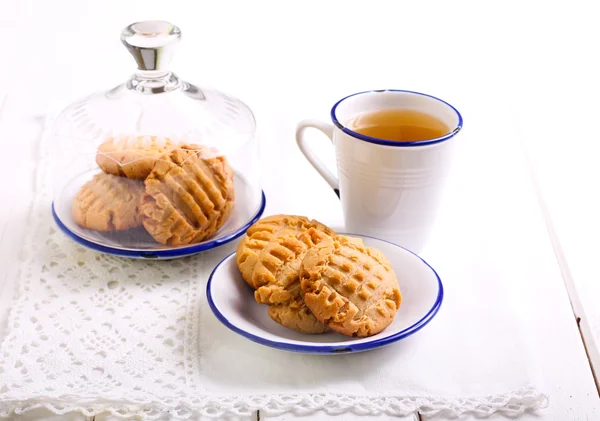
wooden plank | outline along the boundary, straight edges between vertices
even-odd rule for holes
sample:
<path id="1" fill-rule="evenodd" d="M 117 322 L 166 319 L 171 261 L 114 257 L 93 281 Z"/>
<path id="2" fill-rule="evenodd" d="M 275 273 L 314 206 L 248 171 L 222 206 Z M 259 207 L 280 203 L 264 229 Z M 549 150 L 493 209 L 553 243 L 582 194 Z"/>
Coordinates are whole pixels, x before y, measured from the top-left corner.
<path id="1" fill-rule="evenodd" d="M 600 307 L 597 300 L 600 295 L 600 283 L 595 273 L 596 269 L 595 261 L 598 252 L 593 245 L 596 237 L 600 231 L 591 224 L 588 218 L 579 219 L 565 216 L 563 208 L 564 199 L 563 192 L 555 188 L 548 188 L 553 182 L 552 172 L 543 166 L 548 164 L 546 159 L 530 152 L 534 156 L 530 158 L 531 168 L 538 194 L 541 208 L 561 271 L 590 365 L 597 389 L 600 394 L 600 382 L 598 374 L 600 370 Z M 579 205 L 594 209 L 594 204 L 589 202 L 586 195 L 578 197 L 583 202 Z M 574 204 L 576 200 L 569 200 L 570 206 Z"/>
<path id="2" fill-rule="evenodd" d="M 593 121 L 596 115 L 594 107 L 577 107 L 557 110 L 550 104 L 540 104 L 532 98 L 526 98 L 514 112 L 521 121 L 520 128 L 540 203 L 575 315 L 584 340 L 589 361 L 596 374 L 596 385 L 599 391 L 598 374 L 600 370 L 600 306 L 598 302 L 600 287 L 597 264 L 600 248 L 598 240 L 600 236 L 600 202 L 596 193 L 598 188 L 597 182 L 600 178 L 600 168 L 597 164 L 600 148 L 597 142 L 588 143 L 588 127 L 570 123 L 574 121 Z M 567 103 L 584 103 L 588 96 L 600 93 L 597 86 L 584 90 L 574 89 L 564 93 L 561 101 Z M 549 120 L 556 122 L 550 126 L 542 124 Z M 577 85 L 585 85 L 583 81 L 573 81 Z M 568 148 L 561 140 L 569 141 Z"/>
<path id="3" fill-rule="evenodd" d="M 11 417 L 10 420 L 29 421 L 92 421 L 90 418 L 78 413 L 72 413 L 61 415 L 54 414 L 47 410 L 43 409 L 38 409 L 30 411 L 23 414 Z"/>
<path id="4" fill-rule="evenodd" d="M 246 417 L 232 416 L 234 417 L 219 417 L 218 420 L 221 421 L 258 421 L 258 413 L 254 413 L 252 416 Z M 123 421 L 124 418 L 105 414 L 100 414 L 90 419 L 84 421 Z M 192 418 L 193 421 L 213 421 L 218 418 L 212 417 L 203 417 L 201 416 Z M 169 414 L 165 414 L 165 415 L 155 420 L 158 421 L 168 421 L 173 420 Z"/>
<path id="5" fill-rule="evenodd" d="M 376 421 L 420 421 L 416 414 L 404 417 L 396 417 L 384 415 L 378 416 L 371 416 L 367 417 L 351 413 L 347 413 L 338 415 L 328 415 L 322 411 L 321 411 L 308 415 L 301 415 L 287 414 L 279 416 L 270 416 L 260 415 L 259 421 L 321 421 L 325 420 L 332 421 L 364 421 L 368 419 Z"/>

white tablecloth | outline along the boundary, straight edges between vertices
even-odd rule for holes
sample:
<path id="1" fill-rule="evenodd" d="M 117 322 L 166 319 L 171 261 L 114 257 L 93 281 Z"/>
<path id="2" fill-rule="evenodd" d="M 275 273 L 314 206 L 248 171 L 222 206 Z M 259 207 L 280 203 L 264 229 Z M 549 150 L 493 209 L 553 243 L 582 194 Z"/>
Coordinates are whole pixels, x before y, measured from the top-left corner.
<path id="1" fill-rule="evenodd" d="M 532 393 L 514 389 L 545 384 L 528 342 L 530 326 L 522 322 L 524 290 L 532 255 L 528 241 L 510 242 L 531 228 L 527 212 L 508 204 L 523 202 L 523 160 L 515 140 L 506 139 L 500 148 L 492 136 L 481 142 L 477 136 L 490 123 L 475 109 L 467 111 L 473 116 L 472 128 L 463 135 L 436 231 L 424 255 L 439 272 L 446 285 L 446 302 L 441 313 L 432 325 L 402 343 L 376 352 L 330 358 L 283 353 L 252 344 L 225 329 L 212 315 L 203 296 L 204 284 L 214 265 L 234 248 L 233 244 L 185 261 L 150 263 L 102 256 L 76 245 L 55 229 L 49 214 L 51 196 L 46 152 L 54 145 L 44 142 L 36 174 L 33 210 L 29 220 L 34 232 L 25 243 L 24 268 L 18 279 L 20 296 L 12 313 L 2 350 L 1 399 L 15 412 L 43 405 L 56 412 L 76 410 L 91 415 L 107 411 L 126 416 L 159 414 L 164 407 L 185 418 L 195 413 L 207 415 L 232 415 L 260 409 L 268 413 L 309 412 L 324 408 L 330 413 L 351 413 L 405 415 L 413 412 L 491 415 L 497 411 L 508 414 L 539 405 Z M 280 189 L 304 178 L 303 161 L 293 158 L 284 164 L 264 166 L 264 180 L 278 180 L 273 187 L 265 189 L 270 204 L 266 214 L 278 213 L 301 202 L 293 191 Z M 338 202 L 326 209 L 321 206 L 334 192 L 321 188 L 312 190 L 311 208 L 300 212 L 334 226 L 340 213 Z M 276 156 L 298 156 L 294 143 L 263 139 L 262 162 L 276 162 Z M 502 170 L 508 164 L 514 170 L 507 174 Z"/>

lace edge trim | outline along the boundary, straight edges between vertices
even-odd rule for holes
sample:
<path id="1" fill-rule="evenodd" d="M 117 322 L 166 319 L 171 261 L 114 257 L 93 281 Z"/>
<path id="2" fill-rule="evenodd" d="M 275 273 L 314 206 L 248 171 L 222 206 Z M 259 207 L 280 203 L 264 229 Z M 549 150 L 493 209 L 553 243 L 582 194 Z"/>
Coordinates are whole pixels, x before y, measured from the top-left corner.
<path id="1" fill-rule="evenodd" d="M 8 417 L 39 409 L 45 409 L 57 415 L 62 415 L 74 412 L 90 417 L 105 413 L 123 419 L 138 417 L 148 420 L 156 420 L 168 412 L 172 419 L 181 420 L 193 420 L 201 417 L 216 418 L 228 416 L 250 416 L 259 410 L 266 415 L 281 415 L 287 413 L 293 413 L 297 415 L 308 415 L 322 410 L 329 415 L 338 415 L 346 413 L 353 413 L 357 415 L 373 415 L 406 416 L 417 412 L 425 416 L 444 415 L 454 417 L 469 415 L 480 417 L 487 417 L 496 414 L 513 417 L 529 412 L 547 408 L 549 404 L 548 397 L 531 389 L 521 389 L 507 394 L 482 397 L 462 398 L 423 397 L 413 396 L 364 396 L 324 393 L 297 395 L 283 395 L 251 396 L 244 398 L 207 397 L 201 406 L 194 408 L 186 404 L 170 407 L 154 403 L 145 404 L 109 403 L 72 404 L 58 400 L 50 402 L 22 401 L 6 401 L 0 405 L 0 417 Z"/>

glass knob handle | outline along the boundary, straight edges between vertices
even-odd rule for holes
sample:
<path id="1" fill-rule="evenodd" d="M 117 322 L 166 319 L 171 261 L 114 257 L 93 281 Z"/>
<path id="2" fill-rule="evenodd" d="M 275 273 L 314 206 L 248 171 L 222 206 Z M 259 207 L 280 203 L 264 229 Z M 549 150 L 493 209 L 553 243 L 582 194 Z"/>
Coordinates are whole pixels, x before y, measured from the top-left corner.
<path id="1" fill-rule="evenodd" d="M 121 40 L 131 54 L 134 58 L 140 71 L 166 72 L 177 45 L 181 37 L 181 31 L 177 26 L 165 21 L 142 21 L 131 24 L 124 29 L 121 34 Z"/>

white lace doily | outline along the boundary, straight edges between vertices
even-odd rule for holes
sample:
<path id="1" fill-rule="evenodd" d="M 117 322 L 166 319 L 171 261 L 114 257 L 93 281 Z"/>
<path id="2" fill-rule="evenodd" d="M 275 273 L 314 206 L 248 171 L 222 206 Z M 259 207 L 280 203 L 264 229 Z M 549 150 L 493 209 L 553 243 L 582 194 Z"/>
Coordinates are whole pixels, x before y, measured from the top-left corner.
<path id="1" fill-rule="evenodd" d="M 11 310 L 6 335 L 0 349 L 0 416 L 9 416 L 44 407 L 57 414 L 78 411 L 89 416 L 105 412 L 124 418 L 141 415 L 145 419 L 155 419 L 168 412 L 173 419 L 192 419 L 202 416 L 249 415 L 258 410 L 271 414 L 295 413 L 302 414 L 323 410 L 330 414 L 340 413 L 405 415 L 419 411 L 427 416 L 443 412 L 455 417 L 467 413 L 482 417 L 497 413 L 513 416 L 545 406 L 546 398 L 532 389 L 526 388 L 489 396 L 459 398 L 412 394 L 405 391 L 390 392 L 335 388 L 336 393 L 329 392 L 325 382 L 303 383 L 296 386 L 271 384 L 279 379 L 294 377 L 295 362 L 314 361 L 322 363 L 321 356 L 311 360 L 294 360 L 296 355 L 285 356 L 291 364 L 278 364 L 279 374 L 270 381 L 271 386 L 241 390 L 232 382 L 230 395 L 227 383 L 216 390 L 210 385 L 227 370 L 226 364 L 210 363 L 209 355 L 252 353 L 254 359 L 247 372 L 232 373 L 243 378 L 268 370 L 278 352 L 259 347 L 230 349 L 226 341 L 239 340 L 211 318 L 204 295 L 206 277 L 223 252 L 205 254 L 180 260 L 155 262 L 126 259 L 101 254 L 81 247 L 59 232 L 51 219 L 49 191 L 42 181 L 32 208 L 31 229 L 27 237 L 18 284 L 19 293 Z M 231 335 L 226 340 L 217 339 L 220 335 Z M 47 178 L 42 170 L 40 180 Z"/>

